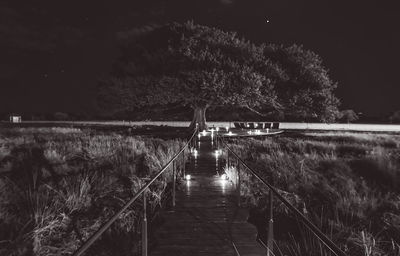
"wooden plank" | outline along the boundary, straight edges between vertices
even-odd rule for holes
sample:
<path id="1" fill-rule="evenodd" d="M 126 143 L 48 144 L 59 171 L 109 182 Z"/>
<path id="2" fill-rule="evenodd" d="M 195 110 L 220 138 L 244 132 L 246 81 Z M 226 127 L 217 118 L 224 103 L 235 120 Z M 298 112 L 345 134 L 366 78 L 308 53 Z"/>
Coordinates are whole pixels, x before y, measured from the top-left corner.
<path id="1" fill-rule="evenodd" d="M 241 256 L 265 255 L 265 251 L 256 241 L 257 232 L 255 227 L 247 222 L 248 214 L 247 210 L 236 207 L 235 189 L 229 181 L 222 181 L 217 175 L 216 162 L 212 152 L 211 143 L 202 140 L 198 158 L 193 160 L 186 172 L 192 175 L 192 181 L 184 181 L 183 188 L 177 194 L 177 202 L 173 212 L 162 212 L 161 214 L 164 220 L 163 224 L 159 227 L 155 233 L 154 247 L 150 249 L 150 255 L 153 256 L 163 255 L 167 256 L 186 255 L 194 256 L 219 255 L 236 255 L 234 248 L 232 244 L 234 242 Z"/>

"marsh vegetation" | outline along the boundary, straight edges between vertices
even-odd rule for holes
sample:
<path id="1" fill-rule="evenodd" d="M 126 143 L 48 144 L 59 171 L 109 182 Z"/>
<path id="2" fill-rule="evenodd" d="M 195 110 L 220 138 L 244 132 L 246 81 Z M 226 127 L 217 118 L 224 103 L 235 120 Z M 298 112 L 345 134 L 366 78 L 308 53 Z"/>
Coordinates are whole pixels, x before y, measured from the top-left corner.
<path id="1" fill-rule="evenodd" d="M 74 251 L 127 201 L 140 187 L 146 178 L 158 171 L 183 145 L 183 141 L 178 139 L 167 139 L 77 128 L 26 128 L 0 128 L 0 255 L 68 255 Z M 307 132 L 302 133 L 288 133 L 277 137 L 262 139 L 239 139 L 229 141 L 230 146 L 253 168 L 278 188 L 281 194 L 301 211 L 349 255 L 400 255 L 400 134 L 338 132 Z M 282 204 L 274 200 L 276 255 L 331 255 L 324 247 Z M 139 252 L 141 214 L 139 201 L 124 213 L 90 250 L 89 255 L 122 255 Z M 248 173 L 241 171 L 242 203 L 251 208 L 251 221 L 258 226 L 260 238 L 265 238 L 268 207 L 267 190 Z M 171 173 L 167 173 L 149 188 L 149 219 L 155 219 L 159 208 L 168 198 Z M 236 180 L 236 169 L 226 170 L 232 181 Z"/>
<path id="2" fill-rule="evenodd" d="M 230 145 L 250 166 L 278 188 L 282 195 L 300 210 L 344 250 L 350 255 L 400 255 L 400 135 L 392 134 L 336 132 L 289 134 L 262 140 L 231 140 Z M 324 247 L 278 200 L 274 201 L 276 251 L 278 255 L 331 255 Z M 251 221 L 258 225 L 260 236 L 265 236 L 267 224 L 268 208 L 267 189 L 247 172 L 241 171 L 242 184 L 241 193 L 248 206 L 253 207 Z M 231 168 L 228 172 L 234 181 L 235 170 Z"/>
<path id="3" fill-rule="evenodd" d="M 183 140 L 166 140 L 157 138 L 123 135 L 110 132 L 102 133 L 91 130 L 84 130 L 73 128 L 0 128 L 0 255 L 68 255 L 74 251 L 109 218 L 123 206 L 141 186 L 146 178 L 158 171 L 183 145 Z M 137 245 L 140 238 L 140 200 L 123 214 L 90 250 L 89 255 L 124 255 L 138 251 Z M 149 219 L 153 218 L 168 193 L 168 186 L 172 175 L 168 172 L 151 186 L 148 195 Z"/>

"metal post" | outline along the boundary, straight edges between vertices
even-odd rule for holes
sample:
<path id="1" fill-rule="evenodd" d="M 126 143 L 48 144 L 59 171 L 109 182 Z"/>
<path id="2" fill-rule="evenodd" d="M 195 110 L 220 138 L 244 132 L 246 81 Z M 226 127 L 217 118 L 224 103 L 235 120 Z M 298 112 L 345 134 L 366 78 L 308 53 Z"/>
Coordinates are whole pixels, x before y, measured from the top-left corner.
<path id="1" fill-rule="evenodd" d="M 185 174 L 186 170 L 185 167 L 186 169 L 185 154 L 185 150 L 183 150 L 182 155 L 182 166 L 183 178 L 185 178 Z"/>
<path id="2" fill-rule="evenodd" d="M 273 254 L 273 242 L 274 238 L 273 231 L 273 193 L 271 189 L 269 192 L 269 217 L 268 228 L 267 245 L 268 249 L 267 250 L 267 256 L 272 256 Z"/>
<path id="3" fill-rule="evenodd" d="M 147 216 L 146 203 L 147 205 L 146 198 L 146 189 L 143 193 L 143 214 L 142 231 L 142 256 L 147 256 L 147 247 L 148 243 L 147 228 Z"/>
<path id="4" fill-rule="evenodd" d="M 175 160 L 172 162 L 173 174 L 173 181 L 172 196 L 172 206 L 175 207 L 175 198 L 176 190 L 175 192 L 176 186 L 175 188 L 176 183 L 175 185 L 176 181 L 176 169 L 175 171 L 176 167 Z"/>
<path id="5" fill-rule="evenodd" d="M 194 138 L 194 146 L 196 149 L 199 141 L 200 143 L 200 138 L 198 136 L 199 132 L 198 128 L 199 124 L 197 122 L 196 125 L 196 134 Z"/>
<path id="6" fill-rule="evenodd" d="M 237 186 L 238 202 L 238 207 L 242 206 L 241 205 L 241 194 L 240 190 L 241 186 L 240 171 L 240 164 L 239 159 L 237 159 L 237 163 L 236 167 L 237 171 Z"/>
<path id="7" fill-rule="evenodd" d="M 229 168 L 230 164 L 229 156 L 230 154 L 229 150 L 227 150 L 227 168 Z"/>

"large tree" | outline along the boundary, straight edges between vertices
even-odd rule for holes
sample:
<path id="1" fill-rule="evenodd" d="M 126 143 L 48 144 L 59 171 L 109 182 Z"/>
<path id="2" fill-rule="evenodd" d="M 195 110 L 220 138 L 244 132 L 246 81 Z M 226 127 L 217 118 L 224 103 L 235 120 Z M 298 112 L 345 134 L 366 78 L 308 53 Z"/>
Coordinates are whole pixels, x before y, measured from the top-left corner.
<path id="1" fill-rule="evenodd" d="M 302 76 L 301 71 L 292 70 L 290 64 L 285 63 L 278 55 L 273 55 L 271 51 L 277 52 L 283 48 L 274 49 L 272 46 L 256 45 L 239 37 L 234 33 L 187 22 L 183 24 L 173 23 L 144 31 L 127 34 L 121 46 L 121 55 L 114 64 L 110 78 L 101 82 L 99 88 L 99 102 L 102 106 L 116 110 L 132 110 L 146 107 L 161 106 L 173 107 L 177 105 L 190 106 L 193 110 L 192 128 L 197 122 L 202 130 L 206 127 L 205 113 L 208 108 L 219 106 L 237 106 L 246 108 L 262 115 L 266 112 L 277 111 L 283 112 L 291 104 L 299 104 L 287 99 L 293 98 L 295 93 L 310 94 L 309 90 L 293 90 L 289 98 L 284 91 L 293 83 L 293 75 Z M 321 93 L 317 93 L 308 97 L 317 98 Z M 313 106 L 324 103 L 320 99 Z M 324 86 L 317 86 L 319 91 L 324 90 Z"/>

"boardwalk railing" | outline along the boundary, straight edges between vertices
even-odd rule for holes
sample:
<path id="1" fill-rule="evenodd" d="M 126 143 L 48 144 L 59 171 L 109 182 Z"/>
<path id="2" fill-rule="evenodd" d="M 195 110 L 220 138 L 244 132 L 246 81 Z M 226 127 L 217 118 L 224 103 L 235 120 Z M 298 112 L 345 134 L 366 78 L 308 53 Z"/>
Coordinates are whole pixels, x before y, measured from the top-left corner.
<path id="1" fill-rule="evenodd" d="M 226 148 L 228 153 L 227 158 L 227 163 L 229 168 L 230 162 L 229 155 L 232 154 L 236 158 L 237 164 L 237 169 L 239 172 L 239 164 L 243 165 L 248 171 L 269 189 L 269 217 L 268 224 L 267 245 L 266 243 L 267 251 L 267 255 L 273 255 L 273 200 L 274 197 L 278 198 L 289 210 L 293 214 L 300 219 L 307 228 L 334 254 L 338 256 L 346 256 L 346 254 L 329 238 L 305 216 L 295 207 L 278 192 L 277 189 L 268 182 L 242 160 L 228 145 L 224 140 L 223 137 L 217 136 L 217 147 L 222 144 Z M 237 188 L 239 198 L 238 202 L 240 206 L 240 176 L 238 172 L 238 184 L 237 182 L 238 190 Z"/>
<path id="2" fill-rule="evenodd" d="M 83 254 L 96 240 L 100 238 L 103 233 L 129 208 L 142 194 L 143 198 L 143 206 L 142 239 L 142 256 L 147 256 L 147 234 L 146 201 L 146 194 L 145 192 L 154 181 L 161 175 L 171 166 L 173 171 L 172 206 L 175 206 L 175 190 L 176 176 L 177 174 L 176 169 L 176 165 L 175 161 L 182 155 L 183 167 L 183 177 L 185 174 L 185 150 L 193 146 L 196 139 L 196 135 L 198 131 L 197 126 L 194 132 L 184 146 L 167 162 L 163 168 L 159 171 L 137 192 L 135 194 L 123 207 L 106 222 L 86 241 L 82 245 L 78 250 L 74 252 L 73 256 L 79 256 Z"/>

